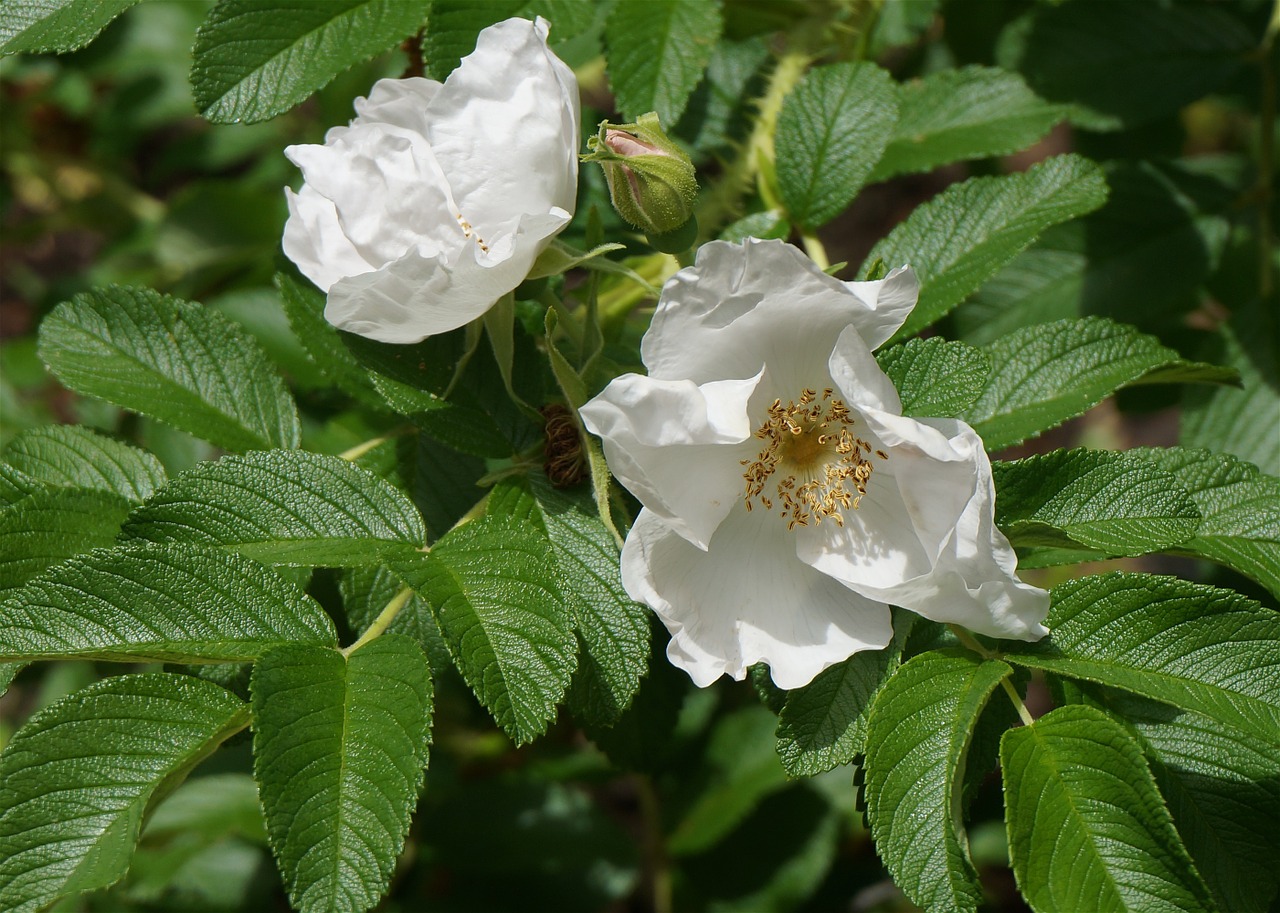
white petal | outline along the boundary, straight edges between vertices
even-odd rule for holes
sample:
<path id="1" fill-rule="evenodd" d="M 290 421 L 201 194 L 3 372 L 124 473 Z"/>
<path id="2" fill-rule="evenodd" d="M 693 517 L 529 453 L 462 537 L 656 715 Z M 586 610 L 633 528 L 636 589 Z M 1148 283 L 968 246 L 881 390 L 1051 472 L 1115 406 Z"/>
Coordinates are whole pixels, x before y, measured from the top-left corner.
<path id="1" fill-rule="evenodd" d="M 681 270 L 665 285 L 657 310 L 642 344 L 642 356 L 651 376 L 692 379 L 696 382 L 752 375 L 766 362 L 780 372 L 790 356 L 780 357 L 780 352 L 806 351 L 811 362 L 815 352 L 831 353 L 841 332 L 850 325 L 880 332 L 883 321 L 846 284 L 826 275 L 795 247 L 777 240 L 763 241 L 748 238 L 741 245 L 715 241 L 700 247 L 695 265 Z"/>
<path id="2" fill-rule="evenodd" d="M 918 277 L 908 265 L 891 270 L 884 279 L 875 281 L 858 281 L 843 283 L 865 304 L 866 310 L 857 323 L 860 334 L 870 349 L 875 350 L 886 341 L 901 327 L 916 304 L 918 299 L 920 288 Z"/>
<path id="3" fill-rule="evenodd" d="M 628 536 L 622 557 L 622 579 L 630 595 L 653 608 L 673 635 L 667 652 L 672 663 L 686 670 L 697 685 L 705 687 L 724 673 L 740 681 L 754 662 L 768 662 L 775 684 L 787 689 L 805 686 L 821 671 L 858 651 L 884 648 L 892 636 L 888 606 L 861 597 L 796 559 L 790 534 L 776 516 L 738 508 L 721 524 L 706 553 L 685 541 L 650 511 L 642 511 Z"/>
<path id="4" fill-rule="evenodd" d="M 871 352 L 871 348 L 860 335 L 856 327 L 848 326 L 839 336 L 828 363 L 829 371 L 846 404 L 855 409 L 873 408 L 882 412 L 900 414 L 902 410 L 900 398 L 891 381 L 879 366 Z"/>
<path id="5" fill-rule="evenodd" d="M 486 240 L 500 222 L 514 214 L 549 213 L 554 207 L 573 213 L 576 199 L 579 135 L 579 101 L 576 81 L 571 70 L 546 47 L 547 22 L 509 19 L 481 31 L 475 50 L 451 73 L 428 110 L 426 136 L 450 182 L 454 199 L 467 219 Z"/>
<path id="6" fill-rule="evenodd" d="M 357 98 L 354 104 L 358 116 L 352 121 L 352 126 L 375 123 L 395 126 L 425 137 L 427 124 L 427 108 L 441 88 L 441 82 L 420 77 L 382 79 L 376 81 L 367 98 Z"/>
<path id="7" fill-rule="evenodd" d="M 602 392 L 579 411 L 588 430 L 602 438 L 604 452 L 612 473 L 653 513 L 699 548 L 706 548 L 716 529 L 735 504 L 742 502 L 744 485 L 740 461 L 755 449 L 750 443 L 753 428 L 748 416 L 748 403 L 761 375 L 744 380 L 719 381 L 699 386 L 690 381 L 665 381 L 629 373 L 613 380 Z"/>
<path id="8" fill-rule="evenodd" d="M 343 232 L 334 204 L 305 183 L 300 192 L 296 194 L 286 187 L 285 193 L 290 214 L 283 233 L 282 246 L 285 253 L 304 275 L 324 291 L 344 277 L 371 271 L 378 267 L 364 259 Z"/>

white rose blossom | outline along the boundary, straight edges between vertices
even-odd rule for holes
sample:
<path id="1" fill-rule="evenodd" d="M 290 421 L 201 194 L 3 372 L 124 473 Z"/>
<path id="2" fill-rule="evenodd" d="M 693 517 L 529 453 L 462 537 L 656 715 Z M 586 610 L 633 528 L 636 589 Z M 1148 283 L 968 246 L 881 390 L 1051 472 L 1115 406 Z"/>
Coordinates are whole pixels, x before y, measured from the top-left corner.
<path id="1" fill-rule="evenodd" d="M 283 237 L 283 250 L 307 277 L 328 293 L 325 318 L 336 327 L 384 342 L 411 343 L 467 324 L 525 279 L 535 259 L 572 217 L 576 198 L 579 134 L 579 95 L 574 74 L 547 47 L 548 24 L 510 18 L 480 32 L 476 48 L 442 84 L 426 78 L 379 79 L 367 98 L 356 99 L 357 117 L 348 126 L 329 129 L 323 145 L 290 145 L 285 154 L 304 171 L 305 184 L 297 195 L 286 189 L 290 215 Z"/>
<path id="2" fill-rule="evenodd" d="M 889 604 L 988 635 L 1034 641 L 1047 633 L 1048 593 L 1017 580 L 1015 553 L 993 521 L 994 493 L 990 462 L 974 429 L 955 418 L 905 418 L 897 392 L 872 355 L 905 321 L 918 296 L 918 280 L 909 268 L 896 269 L 881 281 L 842 282 L 826 275 L 795 248 L 782 242 L 750 239 L 740 246 L 717 241 L 700 248 L 695 266 L 681 270 L 666 285 L 641 350 L 649 375 L 621 375 L 580 411 L 587 429 L 601 437 L 611 471 L 644 505 L 622 548 L 622 577 L 629 595 L 653 608 L 672 634 L 667 656 L 703 687 L 725 674 L 741 680 L 754 662 L 766 662 L 778 687 L 803 687 L 825 668 L 859 651 L 886 647 L 892 636 Z"/>

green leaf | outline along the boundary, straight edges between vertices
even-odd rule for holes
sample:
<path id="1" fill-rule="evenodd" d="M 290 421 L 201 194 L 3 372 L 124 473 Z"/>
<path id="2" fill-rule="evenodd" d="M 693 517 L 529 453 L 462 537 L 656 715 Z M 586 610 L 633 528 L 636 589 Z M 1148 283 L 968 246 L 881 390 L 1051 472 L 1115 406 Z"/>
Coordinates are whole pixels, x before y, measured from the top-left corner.
<path id="1" fill-rule="evenodd" d="M 886 149 L 868 178 L 874 182 L 899 174 L 928 171 L 946 163 L 1010 154 L 1025 148 L 1040 139 L 1051 127 L 1065 116 L 1065 108 L 1045 102 L 1033 93 L 1018 74 L 995 68 L 968 66 L 964 68 L 940 70 L 897 87 L 898 119 Z"/>
<path id="2" fill-rule="evenodd" d="M 129 518 L 121 537 L 164 543 L 218 546 L 268 564 L 338 566 L 373 565 L 420 548 L 426 535 L 421 516 L 404 495 L 385 481 L 340 458 L 301 451 L 265 451 L 203 463 L 173 478 Z"/>
<path id="3" fill-rule="evenodd" d="M 992 365 L 985 391 L 964 417 L 977 430 L 989 450 L 999 450 L 1025 440 L 1087 411 L 1118 388 L 1135 383 L 1230 382 L 1236 378 L 1232 370 L 1185 360 L 1151 336 L 1104 318 L 1093 317 L 1080 320 L 1065 320 L 1023 328 L 994 341 L 986 350 Z"/>
<path id="4" fill-rule="evenodd" d="M 99 434 L 86 427 L 67 425 L 50 425 L 25 431 L 15 436 L 4 449 L 3 457 L 10 467 L 49 487 L 76 488 L 114 493 L 132 502 L 143 502 L 165 481 L 165 471 L 156 456 L 131 445 Z"/>
<path id="5" fill-rule="evenodd" d="M 1051 101 L 1074 103 L 1071 120 L 1091 130 L 1110 130 L 1136 126 L 1172 113 L 1226 83 L 1243 65 L 1258 40 L 1233 12 L 1204 3 L 1165 5 L 1149 3 L 1068 3 L 1037 8 L 1003 35 L 996 55 L 1003 67 L 1020 70 L 1034 90 Z"/>
<path id="6" fill-rule="evenodd" d="M 252 0 L 222 0 L 211 12 L 196 34 L 190 78 L 198 110 L 214 123 L 251 123 L 266 120 L 297 105 L 349 67 L 390 49 L 419 30 L 427 13 L 427 0 L 328 0 L 322 4 L 284 0 L 263 3 Z"/>
<path id="7" fill-rule="evenodd" d="M 1280 753 L 1275 745 L 1263 746 L 1199 714 L 1177 711 L 1165 705 L 1113 692 L 1103 700 L 1106 709 L 1122 718 L 1143 748 L 1183 842 L 1221 909 L 1246 913 L 1267 913 L 1280 885 L 1280 875 L 1272 861 L 1280 856 L 1280 834 L 1274 824 L 1280 817 Z"/>
<path id="8" fill-rule="evenodd" d="M 1124 453 L 1078 449 L 1057 451 L 1012 462 L 994 462 L 993 473 L 998 494 L 996 523 L 1015 546 L 1044 546 L 1057 549 L 1086 548 L 1100 549 L 1108 557 L 1146 554 L 1180 545 L 1195 535 L 1202 518 L 1195 504 L 1173 475 L 1140 458 Z"/>
<path id="9" fill-rule="evenodd" d="M 429 77 L 443 82 L 465 56 L 474 50 L 479 32 L 489 26 L 509 18 L 518 17 L 532 20 L 541 15 L 551 23 L 549 41 L 553 50 L 560 44 L 584 31 L 594 20 L 594 4 L 582 3 L 577 0 L 431 0 L 427 32 L 422 48 Z"/>
<path id="10" fill-rule="evenodd" d="M 294 908 L 302 912 L 325 911 L 360 913 L 375 906 L 384 894 L 406 837 L 428 759 L 432 706 L 431 674 L 421 649 L 407 637 L 387 633 L 345 657 L 336 651 L 310 646 L 285 646 L 265 654 L 255 665 L 252 681 L 255 778 L 258 782 L 269 838 Z"/>
<path id="11" fill-rule="evenodd" d="M 392 563 L 391 568 L 430 603 L 455 663 L 477 697 L 518 745 L 529 741 L 544 732 L 568 686 L 576 665 L 576 644 L 571 617 L 554 567 L 548 565 L 546 539 L 535 526 L 510 518 L 486 517 L 462 525 L 440 539 L 424 559 Z"/>
<path id="12" fill-rule="evenodd" d="M 629 121 L 654 110 L 667 128 L 674 127 L 702 76 L 723 28 L 721 5 L 717 0 L 647 0 L 643 3 L 616 3 L 610 11 L 604 28 L 610 86 L 615 94 L 617 106 Z"/>
<path id="13" fill-rule="evenodd" d="M 1129 910 L 1210 911 L 1215 906 L 1179 838 L 1138 745 L 1121 725 L 1093 707 L 1067 706 L 1051 712 L 1031 725 L 1008 730 L 1001 743 L 1011 863 L 1021 892 L 1036 913 L 1077 913 L 1082 910 Z"/>
<path id="14" fill-rule="evenodd" d="M 337 644 L 332 621 L 308 595 L 258 563 L 226 552 L 180 547 L 146 545 L 95 551 L 55 566 L 9 595 L 0 607 L 0 661 L 40 659 L 89 659 L 132 662 L 157 661 L 176 662 L 246 661 L 283 642 Z"/>
<path id="15" fill-rule="evenodd" d="M 1178 448 L 1140 448 L 1129 453 L 1149 460 L 1174 475 L 1190 495 L 1203 517 L 1194 537 L 1172 549 L 1178 553 L 1211 559 L 1249 576 L 1267 588 L 1280 600 L 1280 479 L 1260 473 L 1254 466 L 1230 455 Z"/>
<path id="16" fill-rule="evenodd" d="M 186 676 L 154 673 L 116 677 L 96 682 L 39 712 L 15 735 L 0 757 L 0 906 L 12 913 L 33 913 L 58 898 L 108 886 L 125 874 L 145 810 L 185 777 L 188 772 L 224 740 L 249 724 L 249 711 L 236 697 L 214 685 Z"/>
<path id="17" fill-rule="evenodd" d="M 218 312 L 145 289 L 112 286 L 80 294 L 56 307 L 40 325 L 39 354 L 59 381 L 72 390 L 165 422 L 228 450 L 275 447 L 292 448 L 299 444 L 300 428 L 294 404 L 282 381 L 255 341 L 233 322 Z"/>
<path id="18" fill-rule="evenodd" d="M 498 458 L 511 457 L 512 447 L 491 416 L 473 406 L 454 400 L 447 400 L 427 390 L 419 389 L 385 376 L 374 374 L 372 378 L 374 388 L 386 404 L 399 413 L 410 417 L 414 424 L 435 439 L 457 450 L 476 456 Z"/>
<path id="19" fill-rule="evenodd" d="M 603 727 L 614 725 L 631 702 L 648 667 L 650 647 L 649 611 L 629 597 L 621 582 L 619 549 L 612 535 L 599 518 L 589 494 L 564 492 L 553 488 L 543 476 L 507 481 L 495 487 L 487 504 L 490 515 L 516 517 L 543 531 L 564 585 L 563 592 L 574 614 L 576 630 L 582 642 L 577 671 L 569 696 L 569 704 L 575 715 L 589 726 Z"/>
<path id="20" fill-rule="evenodd" d="M 861 188 L 888 143 L 898 113 L 894 82 L 887 72 L 870 62 L 832 64 L 811 70 L 784 102 L 778 116 L 776 142 L 778 188 L 789 216 L 795 223 L 812 229 L 821 226 L 842 212 Z"/>
<path id="21" fill-rule="evenodd" d="M 911 264 L 923 286 L 918 303 L 893 340 L 901 341 L 941 318 L 1050 226 L 1084 215 L 1104 204 L 1108 190 L 1100 167 L 1074 154 L 1053 157 L 1022 173 L 970 179 L 954 185 L 916 209 L 869 253 L 859 274 L 878 258 L 892 266 Z"/>
<path id="22" fill-rule="evenodd" d="M 876 354 L 877 362 L 889 377 L 901 397 L 903 415 L 926 417 L 954 417 L 962 415 L 975 402 L 985 389 L 990 363 L 985 353 L 967 344 L 932 337 L 928 339 L 913 338 L 902 344 L 883 349 Z"/>
<path id="23" fill-rule="evenodd" d="M 361 634 L 369 628 L 392 600 L 398 598 L 405 585 L 395 574 L 385 567 L 367 566 L 345 569 L 339 578 L 338 585 L 343 598 L 343 607 L 349 626 L 354 633 Z M 428 603 L 415 593 L 398 613 L 387 629 L 388 633 L 402 634 L 415 640 L 422 648 L 434 673 L 443 672 L 453 663 Z"/>
<path id="24" fill-rule="evenodd" d="M 914 616 L 900 611 L 894 611 L 894 639 L 886 649 L 858 653 L 820 673 L 809 685 L 788 691 L 777 723 L 777 752 L 789 777 L 814 776 L 851 761 L 865 750 L 867 719 L 875 696 L 898 668 L 906 638 L 911 630 Z"/>
<path id="25" fill-rule="evenodd" d="M 969 742 L 984 706 L 999 683 L 1013 671 L 1000 661 L 983 661 L 967 653 L 932 651 L 918 655 L 901 666 L 877 693 L 867 724 L 865 781 L 867 812 L 876 849 L 899 887 L 915 903 L 928 910 L 975 911 L 982 896 L 976 873 L 968 856 L 961 815 L 961 787 Z"/>
<path id="26" fill-rule="evenodd" d="M 8 590 L 21 585 L 46 568 L 74 555 L 113 544 L 132 505 L 116 494 L 78 489 L 42 489 L 0 511 L 0 598 Z"/>
<path id="27" fill-rule="evenodd" d="M 19 53 L 64 53 L 76 50 L 88 44 L 114 19 L 139 0 L 0 0 L 0 55 Z"/>
<path id="28" fill-rule="evenodd" d="M 325 295 L 313 286 L 284 273 L 277 273 L 274 282 L 279 292 L 289 326 L 302 344 L 308 356 L 334 384 L 366 405 L 377 407 L 385 406 L 382 399 L 375 393 L 368 375 L 343 343 L 337 330 L 324 319 Z"/>
<path id="29" fill-rule="evenodd" d="M 1235 592 L 1167 577 L 1122 573 L 1073 579 L 1052 589 L 1048 625 L 1052 637 L 1034 646 L 1008 644 L 1003 657 L 1013 663 L 1119 688 L 1214 718 L 1218 722 L 1239 728 L 1268 745 L 1280 730 L 1280 691 L 1274 687 L 1280 670 L 1280 615 Z"/>

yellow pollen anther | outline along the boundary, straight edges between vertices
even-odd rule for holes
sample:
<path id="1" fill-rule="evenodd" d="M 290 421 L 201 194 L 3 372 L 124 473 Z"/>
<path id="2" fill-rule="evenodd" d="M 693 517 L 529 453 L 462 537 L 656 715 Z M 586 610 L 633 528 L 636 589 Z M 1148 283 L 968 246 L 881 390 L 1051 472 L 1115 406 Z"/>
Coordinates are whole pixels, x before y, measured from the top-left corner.
<path id="1" fill-rule="evenodd" d="M 872 453 L 871 444 L 853 435 L 851 428 L 855 424 L 846 405 L 828 387 L 820 393 L 805 387 L 798 398 L 784 406 L 779 398 L 768 407 L 767 417 L 754 434 L 765 443 L 755 461 L 744 460 L 745 501 L 749 512 L 756 498 L 768 511 L 773 509 L 773 500 L 763 492 L 771 484 L 789 529 L 829 519 L 842 527 L 844 509 L 857 509 L 874 467 L 863 455 Z M 876 450 L 877 457 L 889 459 L 883 451 Z"/>
<path id="2" fill-rule="evenodd" d="M 469 239 L 474 237 L 481 250 L 487 253 L 489 252 L 489 248 L 486 244 L 475 231 L 472 225 L 464 217 L 461 213 L 457 213 L 456 218 L 462 229 L 465 237 Z"/>

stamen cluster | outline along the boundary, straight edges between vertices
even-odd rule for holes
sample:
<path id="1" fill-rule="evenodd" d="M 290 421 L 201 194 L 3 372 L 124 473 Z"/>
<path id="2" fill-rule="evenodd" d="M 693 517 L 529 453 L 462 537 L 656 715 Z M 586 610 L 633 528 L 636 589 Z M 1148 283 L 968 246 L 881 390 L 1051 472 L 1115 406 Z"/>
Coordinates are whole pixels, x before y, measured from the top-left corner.
<path id="1" fill-rule="evenodd" d="M 788 529 L 820 523 L 826 518 L 843 527 L 842 509 L 857 509 L 874 467 L 866 457 L 873 452 L 871 445 L 851 432 L 854 422 L 846 405 L 828 388 L 819 396 L 816 390 L 804 387 L 799 398 L 784 405 L 776 398 L 768 410 L 768 417 L 753 434 L 765 442 L 755 461 L 743 459 L 746 507 L 750 511 L 756 498 L 768 511 L 773 509 L 775 497 L 781 504 L 780 516 L 788 521 Z M 765 487 L 773 482 L 774 497 L 764 494 Z M 881 451 L 874 451 L 882 460 L 888 457 Z"/>

